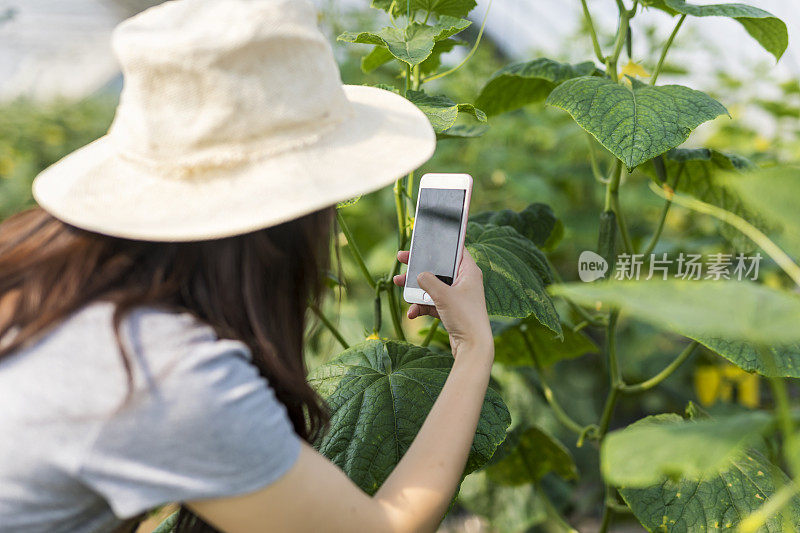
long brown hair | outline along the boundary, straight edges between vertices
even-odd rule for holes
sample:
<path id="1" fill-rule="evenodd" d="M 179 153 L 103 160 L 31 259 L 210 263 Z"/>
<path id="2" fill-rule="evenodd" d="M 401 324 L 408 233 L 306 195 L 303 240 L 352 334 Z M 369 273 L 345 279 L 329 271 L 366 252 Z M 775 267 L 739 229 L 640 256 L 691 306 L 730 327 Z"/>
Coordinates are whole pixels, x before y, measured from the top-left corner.
<path id="1" fill-rule="evenodd" d="M 241 340 L 251 349 L 254 364 L 274 389 L 279 400 L 285 405 L 296 432 L 307 441 L 313 441 L 328 421 L 324 404 L 307 382 L 302 348 L 308 302 L 321 298 L 323 273 L 328 266 L 334 208 L 325 209 L 273 227 L 233 237 L 198 242 L 168 243 L 138 241 L 105 236 L 69 226 L 37 208 L 14 215 L 0 225 L 0 338 L 13 330 L 12 340 L 0 348 L 0 360 L 25 345 L 81 307 L 97 300 L 112 301 L 116 306 L 114 321 L 121 358 L 132 387 L 131 363 L 120 340 L 120 327 L 127 313 L 139 306 L 155 306 L 191 312 L 214 329 L 220 338 Z M 207 527 L 183 509 L 179 522 L 178 531 L 201 530 Z"/>

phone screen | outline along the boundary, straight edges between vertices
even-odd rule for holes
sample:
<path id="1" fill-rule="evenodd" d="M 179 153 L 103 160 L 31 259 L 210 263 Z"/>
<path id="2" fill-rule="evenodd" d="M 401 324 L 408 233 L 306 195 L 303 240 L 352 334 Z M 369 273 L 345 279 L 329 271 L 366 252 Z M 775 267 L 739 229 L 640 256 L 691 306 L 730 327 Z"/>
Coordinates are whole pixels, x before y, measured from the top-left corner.
<path id="1" fill-rule="evenodd" d="M 420 188 L 417 211 L 414 227 L 411 256 L 407 276 L 406 286 L 413 288 L 420 288 L 417 282 L 417 275 L 428 270 L 449 285 L 453 284 L 455 268 L 466 191 L 462 189 L 450 189 Z"/>

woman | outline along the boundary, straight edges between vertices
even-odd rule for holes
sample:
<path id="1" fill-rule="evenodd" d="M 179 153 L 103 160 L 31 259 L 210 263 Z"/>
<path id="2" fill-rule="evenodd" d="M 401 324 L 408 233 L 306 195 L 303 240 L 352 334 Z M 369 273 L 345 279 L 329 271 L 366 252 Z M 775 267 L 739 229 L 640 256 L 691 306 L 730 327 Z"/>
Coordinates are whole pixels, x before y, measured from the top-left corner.
<path id="1" fill-rule="evenodd" d="M 316 27 L 313 8 L 298 0 L 177 0 L 151 9 L 117 27 L 112 41 L 126 80 L 110 133 L 45 170 L 34 182 L 34 195 L 41 207 L 10 218 L 0 226 L 0 487 L 0 532 L 108 531 L 124 527 L 148 510 L 174 500 L 183 504 L 180 530 L 204 529 L 204 522 L 222 531 L 434 531 L 447 508 L 464 467 L 489 378 L 493 348 L 479 269 L 466 252 L 454 285 L 448 287 L 428 272 L 418 280 L 436 306 L 411 305 L 407 316 L 438 315 L 449 332 L 455 360 L 452 372 L 413 444 L 378 492 L 370 498 L 309 444 L 326 424 L 326 410 L 305 379 L 302 348 L 306 304 L 320 297 L 320 277 L 327 264 L 334 207 L 338 201 L 380 188 L 422 163 L 433 153 L 434 135 L 424 115 L 400 96 L 374 88 L 342 86 L 330 47 Z"/>

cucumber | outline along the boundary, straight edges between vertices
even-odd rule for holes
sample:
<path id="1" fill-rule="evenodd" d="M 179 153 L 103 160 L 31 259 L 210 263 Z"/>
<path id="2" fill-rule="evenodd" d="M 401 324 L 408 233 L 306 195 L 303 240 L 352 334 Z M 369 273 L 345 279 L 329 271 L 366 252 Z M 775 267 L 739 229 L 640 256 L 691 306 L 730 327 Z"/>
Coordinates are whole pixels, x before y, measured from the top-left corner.
<path id="1" fill-rule="evenodd" d="M 610 279 L 614 270 L 616 258 L 616 240 L 617 224 L 615 212 L 611 210 L 601 212 L 600 219 L 600 226 L 597 250 L 599 255 L 603 257 L 607 262 L 609 266 L 606 277 L 606 279 Z"/>

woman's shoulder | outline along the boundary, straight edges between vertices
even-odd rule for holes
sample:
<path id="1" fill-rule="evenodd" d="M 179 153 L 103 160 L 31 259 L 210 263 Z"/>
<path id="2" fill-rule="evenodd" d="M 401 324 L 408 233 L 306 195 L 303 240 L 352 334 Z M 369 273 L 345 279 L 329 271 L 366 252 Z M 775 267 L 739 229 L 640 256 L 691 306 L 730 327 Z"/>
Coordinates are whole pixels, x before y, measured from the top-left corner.
<path id="1" fill-rule="evenodd" d="M 80 308 L 45 333 L 34 343 L 24 348 L 4 366 L 8 369 L 17 366 L 30 370 L 35 367 L 47 368 L 59 374 L 74 387 L 82 387 L 81 383 L 94 383 L 93 390 L 98 393 L 103 389 L 124 393 L 129 384 L 127 366 L 135 388 L 151 388 L 172 374 L 178 374 L 185 383 L 191 381 L 193 376 L 202 381 L 203 375 L 222 367 L 239 367 L 246 372 L 253 370 L 251 353 L 244 343 L 234 340 L 219 338 L 214 329 L 189 312 L 159 307 L 138 307 L 122 314 L 118 330 L 114 325 L 117 306 L 112 302 L 98 301 Z"/>

